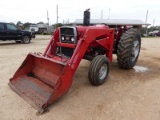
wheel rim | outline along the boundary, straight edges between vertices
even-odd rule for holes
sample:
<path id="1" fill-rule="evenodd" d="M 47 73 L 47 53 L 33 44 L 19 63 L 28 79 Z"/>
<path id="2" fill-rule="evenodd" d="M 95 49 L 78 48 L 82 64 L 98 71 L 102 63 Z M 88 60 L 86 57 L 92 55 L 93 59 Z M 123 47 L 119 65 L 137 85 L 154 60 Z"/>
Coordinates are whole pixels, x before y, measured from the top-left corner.
<path id="1" fill-rule="evenodd" d="M 135 60 L 138 56 L 140 48 L 139 40 L 134 40 L 133 43 L 133 45 L 131 53 L 131 57 L 132 61 L 136 61 Z"/>
<path id="2" fill-rule="evenodd" d="M 99 79 L 102 80 L 106 77 L 108 71 L 107 70 L 107 65 L 105 64 L 103 64 L 100 69 L 99 72 Z"/>
<path id="3" fill-rule="evenodd" d="M 29 41 L 29 37 L 25 37 L 24 40 L 25 43 L 28 43 Z"/>

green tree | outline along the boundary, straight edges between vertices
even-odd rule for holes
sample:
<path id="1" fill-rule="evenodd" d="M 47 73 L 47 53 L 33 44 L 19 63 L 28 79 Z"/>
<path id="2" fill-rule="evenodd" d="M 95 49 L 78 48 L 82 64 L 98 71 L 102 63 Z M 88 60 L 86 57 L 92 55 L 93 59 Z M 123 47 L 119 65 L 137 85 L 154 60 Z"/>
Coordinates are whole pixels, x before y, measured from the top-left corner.
<path id="1" fill-rule="evenodd" d="M 17 26 L 19 26 L 23 24 L 21 21 L 18 21 L 16 25 Z"/>
<path id="2" fill-rule="evenodd" d="M 38 22 L 37 24 L 44 24 L 44 22 L 40 21 L 42 22 Z"/>
<path id="3" fill-rule="evenodd" d="M 63 26 L 63 24 L 61 23 L 57 23 L 59 24 L 54 24 L 53 27 L 56 28 Z"/>
<path id="4" fill-rule="evenodd" d="M 25 29 L 29 27 L 31 24 L 32 23 L 27 22 L 25 24 L 24 22 L 24 27 Z"/>

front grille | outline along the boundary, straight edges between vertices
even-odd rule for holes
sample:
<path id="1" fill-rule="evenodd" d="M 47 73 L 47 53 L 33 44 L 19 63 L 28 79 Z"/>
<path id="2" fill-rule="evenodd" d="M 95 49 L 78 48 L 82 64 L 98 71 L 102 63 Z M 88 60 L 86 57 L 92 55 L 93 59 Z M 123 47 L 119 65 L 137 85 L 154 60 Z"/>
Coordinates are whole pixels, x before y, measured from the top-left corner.
<path id="1" fill-rule="evenodd" d="M 66 26 L 65 27 L 61 27 L 60 30 L 60 42 L 62 43 L 73 44 L 77 44 L 77 31 L 76 27 Z M 71 57 L 74 51 L 74 48 L 71 48 L 63 46 L 64 47 L 59 47 L 59 53 L 69 57 Z"/>
<path id="2" fill-rule="evenodd" d="M 75 27 L 61 27 L 60 30 L 60 40 L 63 44 L 64 43 L 76 44 L 77 40 L 77 32 Z"/>

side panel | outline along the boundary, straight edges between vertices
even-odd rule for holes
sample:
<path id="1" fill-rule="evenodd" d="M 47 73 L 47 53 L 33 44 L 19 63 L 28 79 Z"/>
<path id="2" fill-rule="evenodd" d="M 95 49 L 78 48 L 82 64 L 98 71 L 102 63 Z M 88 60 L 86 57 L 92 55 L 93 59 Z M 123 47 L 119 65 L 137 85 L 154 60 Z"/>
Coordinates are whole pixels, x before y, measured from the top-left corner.
<path id="1" fill-rule="evenodd" d="M 21 31 L 17 29 L 14 25 L 6 23 L 8 24 L 6 24 L 7 32 L 7 38 L 8 40 L 12 40 L 21 39 L 22 35 L 21 36 Z"/>
<path id="2" fill-rule="evenodd" d="M 6 38 L 6 32 L 5 27 L 3 23 L 0 23 L 0 40 L 5 40 Z"/>

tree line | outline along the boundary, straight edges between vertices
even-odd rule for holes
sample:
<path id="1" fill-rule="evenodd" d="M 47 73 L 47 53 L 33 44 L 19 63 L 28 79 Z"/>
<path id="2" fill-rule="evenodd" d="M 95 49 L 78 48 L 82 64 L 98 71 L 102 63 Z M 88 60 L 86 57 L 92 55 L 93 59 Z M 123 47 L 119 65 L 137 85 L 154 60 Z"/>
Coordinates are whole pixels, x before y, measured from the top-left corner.
<path id="1" fill-rule="evenodd" d="M 146 35 L 146 30 L 148 35 L 149 32 L 151 32 L 155 30 L 159 30 L 160 32 L 160 26 L 152 26 L 148 28 L 144 27 L 141 28 L 141 31 L 142 37 L 145 33 Z M 23 25 L 23 29 L 27 28 L 28 27 L 32 24 L 34 23 L 26 22 L 27 23 L 23 23 L 20 21 L 19 20 L 16 24 L 12 23 L 13 24 L 17 26 L 19 26 Z M 58 23 L 56 24 L 51 25 L 55 28 L 60 27 L 65 25 L 69 26 L 73 25 L 69 23 L 67 24 Z M 35 23 L 33 24 L 45 24 L 45 23 L 41 21 L 41 22 Z"/>
<path id="2" fill-rule="evenodd" d="M 12 22 L 10 23 L 13 24 L 18 27 L 19 26 L 20 26 L 24 29 L 27 28 L 32 24 L 49 24 L 47 23 L 41 22 L 35 23 L 31 23 L 29 22 L 23 23 L 20 21 L 19 20 L 16 24 Z M 54 24 L 50 25 L 53 26 L 55 28 L 60 27 L 65 25 L 69 26 L 73 25 L 68 23 L 69 24 L 56 23 L 58 24 Z"/>

